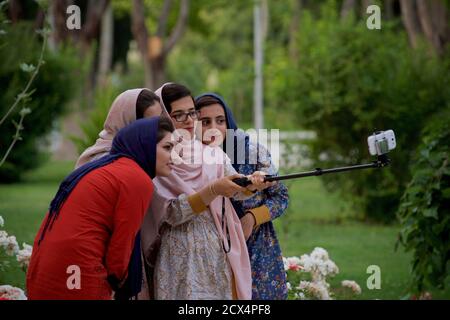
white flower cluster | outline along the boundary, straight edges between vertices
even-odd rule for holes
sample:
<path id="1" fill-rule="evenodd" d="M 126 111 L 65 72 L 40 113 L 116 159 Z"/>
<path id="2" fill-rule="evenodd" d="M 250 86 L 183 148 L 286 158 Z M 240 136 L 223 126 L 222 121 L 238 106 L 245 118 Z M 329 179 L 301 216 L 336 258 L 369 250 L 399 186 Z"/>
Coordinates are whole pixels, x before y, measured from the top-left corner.
<path id="1" fill-rule="evenodd" d="M 13 300 L 27 300 L 27 298 L 23 290 L 19 288 L 10 286 L 11 285 L 4 285 L 0 286 L 0 299 Z"/>
<path id="2" fill-rule="evenodd" d="M 3 248 L 7 255 L 12 256 L 16 255 L 17 260 L 20 264 L 20 265 L 24 267 L 28 267 L 31 256 L 32 250 L 32 246 L 23 243 L 23 248 L 21 251 L 15 236 L 9 236 L 7 232 L 3 230 L 0 230 L 0 249 Z M 0 215 L 0 226 L 4 226 L 4 220 Z"/>
<path id="3" fill-rule="evenodd" d="M 284 267 L 286 272 L 291 271 L 297 272 L 299 271 L 303 274 L 310 274 L 310 281 L 301 280 L 298 286 L 294 287 L 289 282 L 288 289 L 289 291 L 294 292 L 294 297 L 301 300 L 310 299 L 328 300 L 332 299 L 330 291 L 330 286 L 327 282 L 327 277 L 332 277 L 339 273 L 339 269 L 335 263 L 330 259 L 327 251 L 323 248 L 317 247 L 309 255 L 305 254 L 300 257 L 293 257 L 283 258 Z M 350 287 L 354 293 L 359 294 L 361 293 L 361 289 L 357 283 L 353 281 L 346 280 L 342 282 L 342 285 L 346 287 Z"/>
<path id="4" fill-rule="evenodd" d="M 287 258 L 283 257 L 284 270 L 286 271 L 290 270 L 294 271 L 298 271 L 302 269 L 300 258 L 296 257 L 289 257 Z"/>
<path id="5" fill-rule="evenodd" d="M 329 258 L 328 252 L 322 248 L 315 248 L 310 255 L 305 254 L 300 257 L 293 257 L 283 258 L 283 260 L 285 271 L 292 271 L 296 272 L 299 271 L 310 274 L 311 281 L 300 281 L 299 285 L 292 289 L 292 284 L 289 285 L 288 290 L 293 290 L 295 291 L 294 295 L 296 299 L 306 299 L 311 298 L 323 300 L 327 300 L 331 299 L 331 295 L 329 291 L 330 286 L 326 281 L 327 276 L 333 276 L 339 272 L 339 270 L 335 263 L 331 260 Z"/>
<path id="6" fill-rule="evenodd" d="M 32 246 L 28 245 L 25 243 L 23 243 L 23 249 L 18 251 L 18 252 L 16 256 L 17 260 L 21 266 L 21 267 L 25 269 L 28 268 L 30 261 L 32 253 Z"/>
<path id="7" fill-rule="evenodd" d="M 314 298 L 321 300 L 331 300 L 331 295 L 330 297 L 329 289 L 330 285 L 326 282 L 325 281 L 315 282 L 305 281 L 301 281 L 298 287 L 297 288 L 300 292 L 296 294 L 300 297 L 299 298 L 303 297 L 303 299 L 305 299 L 308 294 Z"/>
<path id="8" fill-rule="evenodd" d="M 5 230 L 0 230 L 0 251 L 3 249 L 8 256 L 15 256 L 20 265 L 25 271 L 28 266 L 30 261 L 32 251 L 32 246 L 23 243 L 23 248 L 21 251 L 15 236 L 9 235 Z M 26 300 L 27 298 L 25 295 L 23 290 L 19 288 L 13 287 L 9 285 L 2 285 L 0 288 L 0 299 L 15 300 Z M 4 227 L 4 219 L 0 215 L 0 227 Z M 4 265 L 0 258 L 0 267 Z"/>
<path id="9" fill-rule="evenodd" d="M 350 288 L 355 294 L 361 294 L 361 289 L 359 285 L 354 281 L 350 280 L 345 280 L 341 282 L 341 285 L 344 287 Z"/>
<path id="10" fill-rule="evenodd" d="M 6 231 L 0 230 L 0 248 L 4 249 L 7 255 L 12 256 L 18 253 L 19 249 L 19 245 L 18 244 L 15 236 L 8 236 L 8 234 Z"/>
<path id="11" fill-rule="evenodd" d="M 303 270 L 310 273 L 312 278 L 312 282 L 319 282 L 326 281 L 326 276 L 333 276 L 339 273 L 339 270 L 336 264 L 331 260 L 329 258 L 328 252 L 322 248 L 315 248 L 310 255 L 305 254 L 301 256 L 300 260 L 300 264 L 303 266 Z"/>

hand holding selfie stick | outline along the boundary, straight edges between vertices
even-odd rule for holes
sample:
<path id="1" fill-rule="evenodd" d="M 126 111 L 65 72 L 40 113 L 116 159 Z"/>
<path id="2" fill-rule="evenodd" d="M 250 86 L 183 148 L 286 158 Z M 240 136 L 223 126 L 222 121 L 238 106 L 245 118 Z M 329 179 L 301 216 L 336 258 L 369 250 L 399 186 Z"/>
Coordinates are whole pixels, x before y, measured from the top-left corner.
<path id="1" fill-rule="evenodd" d="M 264 181 L 267 182 L 294 179 L 312 176 L 319 176 L 325 174 L 349 171 L 372 168 L 381 168 L 389 165 L 390 161 L 387 155 L 388 152 L 396 147 L 395 136 L 392 130 L 381 132 L 377 132 L 368 138 L 369 152 L 373 155 L 377 155 L 377 160 L 369 164 L 365 164 L 342 167 L 327 169 L 316 168 L 314 171 L 310 171 L 299 173 L 278 176 L 266 175 Z M 251 181 L 245 177 L 233 179 L 233 182 L 243 187 L 251 186 Z"/>

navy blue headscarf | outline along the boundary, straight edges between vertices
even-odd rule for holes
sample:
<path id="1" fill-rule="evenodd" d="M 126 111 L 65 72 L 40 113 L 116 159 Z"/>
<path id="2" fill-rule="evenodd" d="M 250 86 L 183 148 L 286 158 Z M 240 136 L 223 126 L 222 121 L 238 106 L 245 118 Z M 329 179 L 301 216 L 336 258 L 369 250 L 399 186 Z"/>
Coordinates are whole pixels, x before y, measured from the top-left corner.
<path id="1" fill-rule="evenodd" d="M 109 164 L 122 157 L 126 157 L 135 161 L 147 174 L 151 178 L 155 178 L 156 158 L 156 151 L 159 117 L 155 117 L 148 119 L 141 119 L 136 121 L 119 131 L 113 141 L 110 154 L 99 159 L 85 164 L 74 171 L 68 176 L 64 180 L 61 184 L 57 193 L 50 205 L 48 217 L 44 228 L 41 234 L 38 244 L 42 241 L 47 230 L 51 230 L 53 223 L 58 216 L 61 208 L 64 203 L 78 183 L 85 175 L 94 170 Z M 112 277 L 108 277 L 108 281 L 116 293 L 116 299 L 128 299 L 138 294 L 141 290 L 142 278 L 141 244 L 140 237 L 140 231 L 136 237 L 132 254 L 129 265 L 128 277 L 124 285 L 119 288 L 119 280 Z"/>
<path id="2" fill-rule="evenodd" d="M 232 161 L 233 167 L 238 171 L 240 165 L 244 163 L 239 163 L 238 158 L 237 151 L 239 146 L 243 143 L 245 143 L 245 163 L 248 163 L 249 159 L 249 154 L 248 150 L 249 144 L 249 136 L 243 131 L 239 129 L 235 120 L 231 109 L 227 105 L 223 97 L 215 93 L 206 93 L 196 97 L 195 102 L 197 105 L 198 100 L 203 97 L 208 96 L 212 97 L 218 100 L 220 104 L 224 110 L 227 124 L 227 129 L 234 130 L 234 151 L 236 152 L 227 151 L 226 146 L 226 136 L 223 142 L 223 149 L 227 154 Z"/>
<path id="3" fill-rule="evenodd" d="M 224 139 L 223 144 L 223 149 L 227 154 L 232 161 L 232 165 L 239 174 L 240 165 L 249 163 L 249 143 L 250 139 L 248 135 L 243 131 L 239 129 L 233 115 L 232 110 L 228 106 L 222 96 L 215 93 L 205 93 L 196 97 L 195 102 L 197 104 L 200 98 L 207 96 L 217 99 L 224 110 L 227 124 L 227 129 L 234 130 L 234 152 L 227 151 L 226 146 L 226 139 Z M 232 203 L 235 210 L 239 217 L 242 217 L 245 213 L 240 202 L 232 201 Z M 238 158 L 238 146 L 242 145 L 243 142 L 245 147 L 244 163 L 239 163 Z M 239 157 L 240 160 L 243 157 Z"/>

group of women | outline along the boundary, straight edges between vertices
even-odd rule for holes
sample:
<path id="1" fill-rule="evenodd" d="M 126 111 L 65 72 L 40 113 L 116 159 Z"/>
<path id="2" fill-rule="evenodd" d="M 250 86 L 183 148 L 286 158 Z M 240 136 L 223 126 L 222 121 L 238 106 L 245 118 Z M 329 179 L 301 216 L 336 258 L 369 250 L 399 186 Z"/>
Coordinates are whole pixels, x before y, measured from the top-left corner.
<path id="1" fill-rule="evenodd" d="M 207 93 L 194 98 L 187 87 L 175 83 L 167 83 L 153 93 L 148 89 L 127 90 L 115 99 L 95 144 L 83 152 L 77 162 L 75 171 L 65 178 L 52 202 L 37 234 L 27 275 L 27 292 L 29 299 L 242 299 L 285 299 L 287 295 L 286 277 L 281 253 L 272 222 L 286 210 L 288 203 L 287 189 L 282 183 L 264 182 L 264 174 L 277 174 L 267 149 L 251 141 L 247 135 L 238 129 L 231 110 L 220 95 Z M 247 187 L 240 186 L 232 180 L 245 175 L 252 183 Z M 242 145 L 245 153 L 239 160 L 233 147 L 238 144 Z M 215 161 L 203 161 L 206 153 Z"/>

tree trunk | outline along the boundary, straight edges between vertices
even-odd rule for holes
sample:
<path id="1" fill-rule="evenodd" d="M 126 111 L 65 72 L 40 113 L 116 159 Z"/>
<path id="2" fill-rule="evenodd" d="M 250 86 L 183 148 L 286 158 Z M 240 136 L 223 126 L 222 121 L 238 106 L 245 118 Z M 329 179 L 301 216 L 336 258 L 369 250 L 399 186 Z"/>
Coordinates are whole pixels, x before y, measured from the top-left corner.
<path id="1" fill-rule="evenodd" d="M 384 13 L 386 17 L 387 20 L 390 20 L 394 18 L 394 0 L 385 0 L 384 5 Z"/>
<path id="2" fill-rule="evenodd" d="M 99 61 L 97 85 L 101 87 L 106 86 L 107 76 L 110 71 L 112 64 L 113 45 L 114 31 L 114 20 L 113 9 L 111 4 L 109 4 L 103 16 L 102 20 L 100 42 L 99 57 Z"/>
<path id="3" fill-rule="evenodd" d="M 50 12 L 50 22 L 53 30 L 52 35 L 50 41 L 52 47 L 56 49 L 58 45 L 69 38 L 69 31 L 67 28 L 66 23 L 67 15 L 66 11 L 68 6 L 73 3 L 69 0 L 59 0 L 57 1 L 51 1 Z"/>
<path id="4" fill-rule="evenodd" d="M 448 18 L 447 11 L 445 5 L 441 2 L 437 0 L 431 1 L 417 0 L 417 4 L 419 20 L 423 31 L 428 41 L 439 55 L 443 55 L 444 46 L 446 45 L 448 36 Z"/>
<path id="5" fill-rule="evenodd" d="M 418 44 L 418 38 L 420 34 L 420 27 L 417 16 L 416 9 L 416 0 L 400 0 L 401 9 L 403 22 L 407 31 L 410 43 L 413 48 L 416 48 Z"/>
<path id="6" fill-rule="evenodd" d="M 148 32 L 145 23 L 145 16 L 144 5 L 142 0 L 133 0 L 132 19 L 132 32 L 137 44 L 139 51 L 140 51 L 144 67 L 145 82 L 145 86 L 154 90 L 155 88 L 152 78 L 152 68 L 148 59 L 149 55 Z"/>
<path id="7" fill-rule="evenodd" d="M 97 39 L 99 34 L 100 26 L 104 13 L 109 3 L 109 0 L 90 0 L 88 3 L 88 7 L 85 22 L 82 26 L 81 30 L 78 34 L 79 41 L 83 52 L 88 52 L 89 49 L 93 41 Z"/>
<path id="8" fill-rule="evenodd" d="M 167 23 L 169 16 L 172 4 L 172 0 L 168 0 L 164 1 L 163 6 L 160 17 L 159 18 L 156 34 L 158 37 L 162 38 L 166 35 L 167 27 Z"/>
<path id="9" fill-rule="evenodd" d="M 171 51 L 174 46 L 181 38 L 186 28 L 188 19 L 189 11 L 190 0 L 181 0 L 180 7 L 180 11 L 177 22 L 170 36 L 164 44 L 163 49 L 163 55 L 167 55 Z M 168 23 L 162 21 L 160 23 Z"/>
<path id="10" fill-rule="evenodd" d="M 431 10 L 431 14 L 433 18 L 433 22 L 434 22 L 439 34 L 439 37 L 441 40 L 444 50 L 450 41 L 450 13 L 449 6 L 441 1 L 436 1 L 432 3 Z"/>
<path id="11" fill-rule="evenodd" d="M 97 47 L 95 52 L 92 51 L 92 43 L 96 41 L 99 37 L 100 25 L 105 11 L 109 3 L 109 0 L 89 0 L 85 22 L 82 26 L 81 30 L 75 33 L 75 37 L 78 44 L 78 48 L 82 57 L 86 57 L 90 54 L 93 53 L 92 62 L 90 66 L 88 75 L 83 92 L 87 101 L 86 104 L 92 106 L 94 101 L 94 95 L 96 87 L 99 56 L 98 57 L 99 48 Z"/>
<path id="12" fill-rule="evenodd" d="M 158 26 L 155 36 L 151 36 L 145 24 L 145 8 L 143 0 L 133 0 L 132 19 L 132 31 L 142 57 L 144 67 L 145 81 L 145 86 L 154 90 L 166 81 L 166 65 L 167 57 L 172 49 L 182 36 L 186 28 L 189 11 L 189 6 L 190 0 L 181 0 L 180 7 L 180 13 L 176 24 L 169 37 L 165 40 L 166 36 L 167 26 L 171 4 L 171 0 L 165 0 L 161 14 L 158 20 Z"/>
<path id="13" fill-rule="evenodd" d="M 355 12 L 356 2 L 356 0 L 344 0 L 343 5 L 342 3 L 341 11 L 340 15 L 342 20 L 347 18 L 347 17 L 351 12 Z"/>
<path id="14" fill-rule="evenodd" d="M 44 11 L 41 9 L 39 9 L 36 16 L 34 24 L 34 28 L 37 30 L 39 30 L 43 28 L 46 16 L 45 15 Z"/>
<path id="15" fill-rule="evenodd" d="M 14 24 L 18 22 L 21 18 L 23 14 L 22 6 L 19 0 L 10 0 L 9 5 L 9 17 L 12 23 Z"/>
<path id="16" fill-rule="evenodd" d="M 151 88 L 155 89 L 154 90 L 162 85 L 166 82 L 166 62 L 165 60 L 166 56 L 161 55 L 151 60 L 152 74 L 151 73 L 152 82 L 153 86 Z"/>
<path id="17" fill-rule="evenodd" d="M 56 45 L 71 38 L 78 47 L 82 56 L 89 52 L 92 42 L 98 38 L 101 23 L 103 15 L 110 1 L 108 0 L 88 0 L 88 6 L 85 21 L 80 30 L 68 30 L 66 24 L 68 16 L 66 11 L 68 7 L 73 4 L 73 0 L 56 0 L 51 2 L 51 13 L 52 17 L 51 19 L 54 29 L 52 38 L 54 43 Z"/>
<path id="18" fill-rule="evenodd" d="M 374 1 L 368 0 L 362 0 L 361 5 L 361 16 L 364 17 L 367 15 L 367 10 L 368 6 L 371 6 L 369 5 L 374 4 Z"/>

